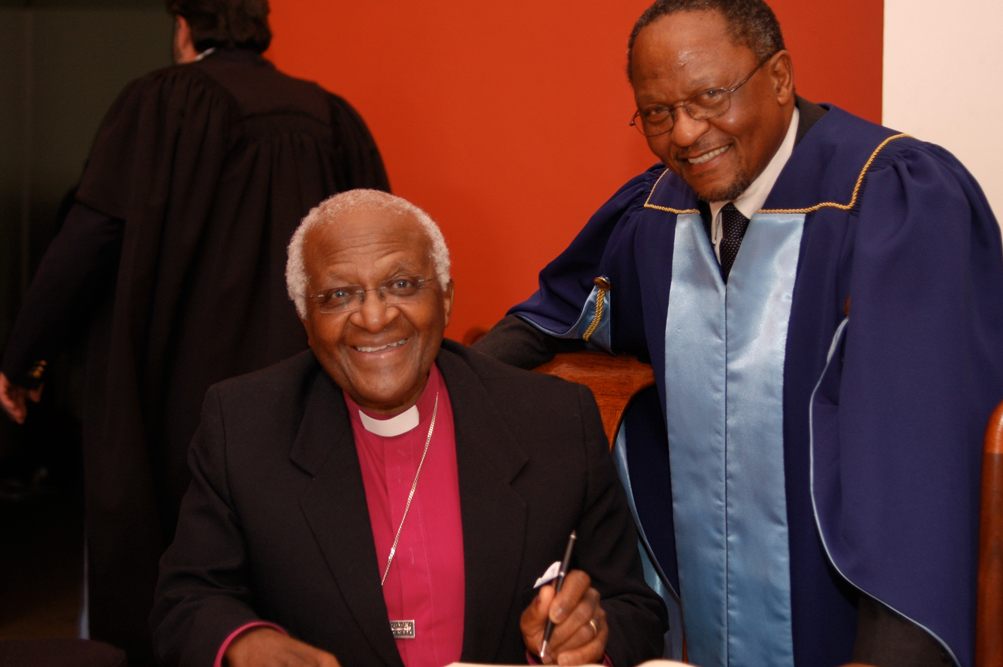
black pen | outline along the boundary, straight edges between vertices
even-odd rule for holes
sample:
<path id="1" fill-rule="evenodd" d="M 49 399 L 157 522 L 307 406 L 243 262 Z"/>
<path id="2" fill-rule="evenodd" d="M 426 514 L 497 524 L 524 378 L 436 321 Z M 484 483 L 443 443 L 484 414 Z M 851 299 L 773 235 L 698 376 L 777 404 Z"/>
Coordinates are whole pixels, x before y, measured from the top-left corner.
<path id="1" fill-rule="evenodd" d="M 573 549 L 574 544 L 576 540 L 576 532 L 572 531 L 569 538 L 564 555 L 555 584 L 555 597 L 560 592 L 567 574 Z M 547 650 L 548 644 L 552 634 L 554 625 L 549 616 L 549 609 L 548 611 L 548 619 L 545 628 L 543 640 L 541 646 L 540 655 L 541 661 L 545 657 Z"/>

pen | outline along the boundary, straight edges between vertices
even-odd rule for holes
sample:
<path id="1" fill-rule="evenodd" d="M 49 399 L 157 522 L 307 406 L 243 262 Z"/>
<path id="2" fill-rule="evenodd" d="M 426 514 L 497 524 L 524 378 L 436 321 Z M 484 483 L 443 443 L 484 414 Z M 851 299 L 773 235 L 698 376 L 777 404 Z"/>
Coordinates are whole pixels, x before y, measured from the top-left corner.
<path id="1" fill-rule="evenodd" d="M 576 532 L 572 531 L 570 535 L 556 581 L 555 586 L 555 595 L 560 592 L 567 574 L 574 545 L 576 538 Z M 544 659 L 553 630 L 554 625 L 548 614 L 548 619 L 546 625 L 540 652 L 540 659 Z"/>

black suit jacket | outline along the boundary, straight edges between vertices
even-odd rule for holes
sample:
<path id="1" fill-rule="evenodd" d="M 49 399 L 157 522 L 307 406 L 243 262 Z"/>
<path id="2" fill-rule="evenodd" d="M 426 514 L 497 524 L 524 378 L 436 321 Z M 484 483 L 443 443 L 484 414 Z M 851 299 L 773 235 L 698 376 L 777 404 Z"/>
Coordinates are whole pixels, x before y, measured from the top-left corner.
<path id="1" fill-rule="evenodd" d="M 350 422 L 341 392 L 308 351 L 265 370 L 216 385 L 207 394 L 201 423 L 189 454 L 194 479 L 183 503 L 176 539 L 163 558 L 153 620 L 157 657 L 165 664 L 209 665 L 227 634 L 247 622 L 263 619 L 278 623 L 296 637 L 333 653 L 343 665 L 403 665 L 389 629 L 364 489 Z M 453 406 L 463 531 L 466 582 L 463 661 L 522 663 L 526 657 L 518 619 L 535 594 L 533 584 L 552 561 L 560 559 L 570 530 L 579 530 L 573 565 L 589 573 L 606 609 L 610 635 L 607 652 L 617 667 L 660 656 L 666 617 L 662 602 L 643 582 L 635 528 L 613 467 L 594 398 L 584 387 L 506 366 L 447 340 L 437 358 Z"/>

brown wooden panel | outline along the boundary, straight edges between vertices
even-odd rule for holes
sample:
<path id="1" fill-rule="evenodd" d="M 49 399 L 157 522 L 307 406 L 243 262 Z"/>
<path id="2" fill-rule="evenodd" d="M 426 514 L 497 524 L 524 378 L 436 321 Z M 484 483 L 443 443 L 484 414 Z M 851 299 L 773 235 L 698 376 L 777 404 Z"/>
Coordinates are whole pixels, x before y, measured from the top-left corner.
<path id="1" fill-rule="evenodd" d="M 986 431 L 984 445 L 981 498 L 977 620 L 976 639 L 976 667 L 1003 667 L 1003 402 L 993 412 Z"/>
<path id="2" fill-rule="evenodd" d="M 555 375 L 564 379 L 586 385 L 592 390 L 599 407 L 607 437 L 612 445 L 626 407 L 637 392 L 654 384 L 654 376 L 650 364 L 644 363 L 629 355 L 612 356 L 598 351 L 557 354 L 553 360 L 538 367 L 535 371 Z"/>

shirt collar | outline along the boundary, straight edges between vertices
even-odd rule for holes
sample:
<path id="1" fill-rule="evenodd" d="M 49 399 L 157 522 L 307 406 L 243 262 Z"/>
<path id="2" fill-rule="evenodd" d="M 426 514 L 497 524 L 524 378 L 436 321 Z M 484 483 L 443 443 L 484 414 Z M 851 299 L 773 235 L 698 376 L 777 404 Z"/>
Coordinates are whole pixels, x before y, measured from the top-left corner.
<path id="1" fill-rule="evenodd" d="M 410 431 L 420 424 L 418 407 L 414 405 L 407 410 L 390 418 L 382 419 L 371 417 L 360 409 L 358 415 L 364 428 L 371 433 L 384 437 L 394 437 Z"/>
<path id="2" fill-rule="evenodd" d="M 198 62 L 202 60 L 216 51 L 216 47 L 212 47 L 200 53 L 197 56 L 194 60 L 194 62 Z"/>
<path id="3" fill-rule="evenodd" d="M 429 374 L 428 380 L 417 402 L 410 408 L 389 418 L 383 415 L 366 410 L 360 406 L 343 391 L 344 397 L 352 420 L 360 423 L 365 430 L 378 436 L 385 438 L 396 437 L 410 432 L 431 415 L 434 409 L 435 399 L 442 386 L 442 378 L 437 366 L 433 364 Z"/>

